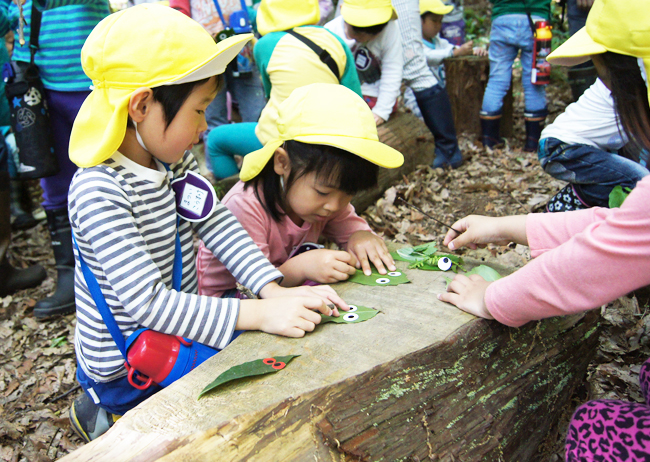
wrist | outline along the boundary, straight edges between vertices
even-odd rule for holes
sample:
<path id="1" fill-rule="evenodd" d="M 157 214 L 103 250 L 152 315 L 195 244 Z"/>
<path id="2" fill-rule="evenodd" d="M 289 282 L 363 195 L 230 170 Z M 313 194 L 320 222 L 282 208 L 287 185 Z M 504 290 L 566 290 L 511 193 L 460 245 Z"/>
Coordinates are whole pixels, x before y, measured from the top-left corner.
<path id="1" fill-rule="evenodd" d="M 272 298 L 277 295 L 277 290 L 281 290 L 281 286 L 275 281 L 272 281 L 264 286 L 259 292 L 259 296 L 264 299 L 268 298 Z"/>
<path id="2" fill-rule="evenodd" d="M 240 300 L 239 314 L 236 325 L 236 330 L 260 330 L 262 315 L 261 310 L 263 302 L 259 300 Z"/>

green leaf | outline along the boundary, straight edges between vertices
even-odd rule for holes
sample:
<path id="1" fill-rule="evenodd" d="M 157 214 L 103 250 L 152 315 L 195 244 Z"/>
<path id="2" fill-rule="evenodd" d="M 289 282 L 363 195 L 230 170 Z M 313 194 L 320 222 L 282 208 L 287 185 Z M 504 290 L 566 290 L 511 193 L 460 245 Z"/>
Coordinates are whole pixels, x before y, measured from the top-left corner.
<path id="1" fill-rule="evenodd" d="M 346 312 L 347 311 L 339 310 L 340 316 L 336 317 L 328 316 L 321 314 L 321 324 L 332 322 L 342 324 L 348 324 L 364 322 L 372 318 L 380 312 L 374 309 L 358 305 L 350 305 L 351 310 Z M 355 314 L 358 316 L 345 316 L 349 314 Z"/>
<path id="2" fill-rule="evenodd" d="M 497 271 L 490 267 L 485 265 L 479 265 L 465 274 L 469 277 L 471 275 L 476 274 L 480 275 L 484 279 L 489 282 L 493 282 L 503 277 L 497 272 Z"/>
<path id="3" fill-rule="evenodd" d="M 225 383 L 238 379 L 278 372 L 284 368 L 292 359 L 301 355 L 290 355 L 286 356 L 275 356 L 248 362 L 232 367 L 218 376 L 215 380 L 203 389 L 197 397 L 200 398 L 211 391 Z M 271 363 L 269 359 L 274 359 L 275 361 Z"/>
<path id="4" fill-rule="evenodd" d="M 59 347 L 63 345 L 67 342 L 67 340 L 66 336 L 62 336 L 54 339 L 51 342 L 50 348 L 55 348 Z"/>
<path id="5" fill-rule="evenodd" d="M 620 185 L 616 185 L 610 193 L 609 198 L 609 208 L 613 208 L 620 207 L 631 191 L 631 189 L 626 187 L 625 190 Z"/>
<path id="6" fill-rule="evenodd" d="M 390 272 L 386 275 L 382 275 L 375 271 L 374 269 L 369 277 L 365 275 L 362 270 L 357 270 L 355 274 L 350 277 L 348 281 L 364 285 L 373 286 L 393 286 L 410 282 L 406 275 L 399 271 L 394 272 Z"/>

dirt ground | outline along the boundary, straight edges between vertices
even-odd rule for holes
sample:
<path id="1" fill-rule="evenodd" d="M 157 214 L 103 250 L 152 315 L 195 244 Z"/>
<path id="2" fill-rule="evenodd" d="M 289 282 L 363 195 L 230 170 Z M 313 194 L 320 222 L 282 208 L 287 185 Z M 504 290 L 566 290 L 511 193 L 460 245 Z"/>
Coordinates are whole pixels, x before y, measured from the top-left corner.
<path id="1" fill-rule="evenodd" d="M 24 267 L 37 263 L 47 267 L 48 278 L 41 286 L 0 299 L 0 461 L 51 461 L 63 456 L 84 443 L 71 432 L 67 416 L 70 404 L 80 392 L 75 380 L 75 361 L 73 343 L 75 315 L 41 322 L 33 318 L 33 305 L 55 289 L 55 269 L 46 226 L 42 223 L 33 229 L 14 233 L 9 257 L 15 266 Z M 423 166 L 396 185 L 363 214 L 373 228 L 387 239 L 415 244 L 432 241 L 441 242 L 445 229 L 416 211 L 394 204 L 395 192 L 401 192 L 414 204 L 448 224 L 470 213 L 499 216 L 540 211 L 546 202 L 563 184 L 552 179 L 541 170 L 534 154 L 522 152 L 522 92 L 515 86 L 517 139 L 511 140 L 504 149 L 486 152 L 475 137 L 462 135 L 459 142 L 467 162 L 455 171 L 436 170 Z M 603 331 L 600 348 L 582 387 L 576 391 L 573 399 L 575 406 L 589 398 L 604 397 L 643 401 L 637 382 L 640 365 L 650 354 L 650 318 L 647 314 L 648 296 L 639 293 L 639 297 L 625 297 L 603 308 Z M 527 249 L 520 246 L 494 247 L 465 253 L 488 261 L 495 261 L 516 267 L 525 264 L 529 256 Z M 560 418 L 560 425 L 549 434 L 537 460 L 550 461 L 563 460 L 563 437 L 572 406 Z M 564 109 L 570 98 L 565 82 L 557 81 L 549 89 L 551 119 Z M 37 184 L 33 182 L 34 191 L 38 195 Z"/>

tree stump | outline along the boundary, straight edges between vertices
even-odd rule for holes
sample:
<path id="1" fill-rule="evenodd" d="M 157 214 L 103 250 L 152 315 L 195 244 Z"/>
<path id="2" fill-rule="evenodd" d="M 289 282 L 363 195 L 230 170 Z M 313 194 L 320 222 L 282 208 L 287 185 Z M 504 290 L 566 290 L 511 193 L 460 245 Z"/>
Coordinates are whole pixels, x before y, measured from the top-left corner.
<path id="1" fill-rule="evenodd" d="M 480 320 L 438 300 L 436 294 L 445 289 L 444 273 L 409 269 L 401 262 L 397 264 L 412 282 L 398 286 L 368 287 L 345 282 L 334 287 L 348 302 L 376 308 L 382 312 L 364 324 L 325 324 L 298 340 L 256 332 L 243 333 L 228 347 L 189 374 L 123 416 L 105 435 L 62 459 L 66 461 L 239 461 L 393 461 L 397 460 L 480 461 L 534 461 L 538 446 L 566 406 L 575 387 L 581 382 L 598 343 L 598 312 L 530 323 L 516 330 L 491 321 Z M 235 365 L 256 359 L 289 354 L 300 354 L 281 372 L 229 384 L 197 401 L 198 393 L 222 372 Z"/>
<path id="2" fill-rule="evenodd" d="M 351 202 L 358 211 L 363 210 L 375 202 L 377 198 L 381 197 L 385 190 L 399 181 L 406 175 L 413 171 L 418 165 L 431 164 L 433 160 L 435 147 L 432 135 L 423 122 L 412 114 L 400 112 L 392 115 L 388 121 L 378 127 L 379 140 L 404 154 L 405 161 L 401 168 L 391 169 L 380 168 L 377 187 L 358 193 Z M 239 179 L 237 175 L 216 182 L 215 188 L 219 193 L 224 195 Z"/>
<path id="3" fill-rule="evenodd" d="M 481 109 L 483 98 L 489 75 L 489 61 L 487 57 L 465 56 L 454 58 L 449 58 L 444 60 L 446 76 L 446 86 L 451 102 L 455 126 L 457 133 L 466 132 L 477 136 L 481 136 L 481 129 L 479 115 Z M 502 137 L 513 137 L 513 95 L 511 86 L 504 99 L 503 110 L 500 127 L 500 133 Z"/>

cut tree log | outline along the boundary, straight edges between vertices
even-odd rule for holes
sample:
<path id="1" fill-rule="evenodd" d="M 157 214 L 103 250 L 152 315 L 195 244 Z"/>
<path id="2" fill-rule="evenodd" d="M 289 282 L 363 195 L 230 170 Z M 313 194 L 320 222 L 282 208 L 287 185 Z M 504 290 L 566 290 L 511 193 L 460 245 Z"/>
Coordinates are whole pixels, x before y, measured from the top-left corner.
<path id="1" fill-rule="evenodd" d="M 597 344 L 599 329 L 597 312 L 530 323 L 519 329 L 508 328 L 493 321 L 480 320 L 438 300 L 436 294 L 445 289 L 444 273 L 408 269 L 402 262 L 398 264 L 412 283 L 386 287 L 368 287 L 345 282 L 335 287 L 346 301 L 376 308 L 382 312 L 367 322 L 356 324 L 325 324 L 298 340 L 256 332 L 243 333 L 228 347 L 195 370 L 123 416 L 106 434 L 61 460 L 68 461 L 246 461 L 394 461 L 398 460 L 481 461 L 535 461 L 538 445 L 568 406 L 573 389 L 582 381 Z M 228 384 L 197 401 L 198 393 L 217 376 L 234 365 L 263 357 L 300 354 L 281 372 Z"/>
<path id="2" fill-rule="evenodd" d="M 456 131 L 460 133 L 464 132 L 479 136 L 481 135 L 481 129 L 479 115 L 482 105 L 483 98 L 489 75 L 489 61 L 487 57 L 465 56 L 454 58 L 449 58 L 444 60 L 446 76 L 446 87 L 450 98 Z M 500 130 L 501 137 L 511 138 L 513 134 L 513 95 L 511 86 L 504 99 Z"/>
<path id="3" fill-rule="evenodd" d="M 388 121 L 378 127 L 379 140 L 404 154 L 405 161 L 402 167 L 395 169 L 388 169 L 380 168 L 377 187 L 358 193 L 351 202 L 357 211 L 364 210 L 383 194 L 386 189 L 401 180 L 403 176 L 412 172 L 418 165 L 431 164 L 433 160 L 435 147 L 433 141 L 433 137 L 422 121 L 410 113 L 399 112 L 392 115 Z M 218 181 L 215 185 L 216 190 L 221 194 L 225 194 L 239 179 L 237 175 Z"/>

